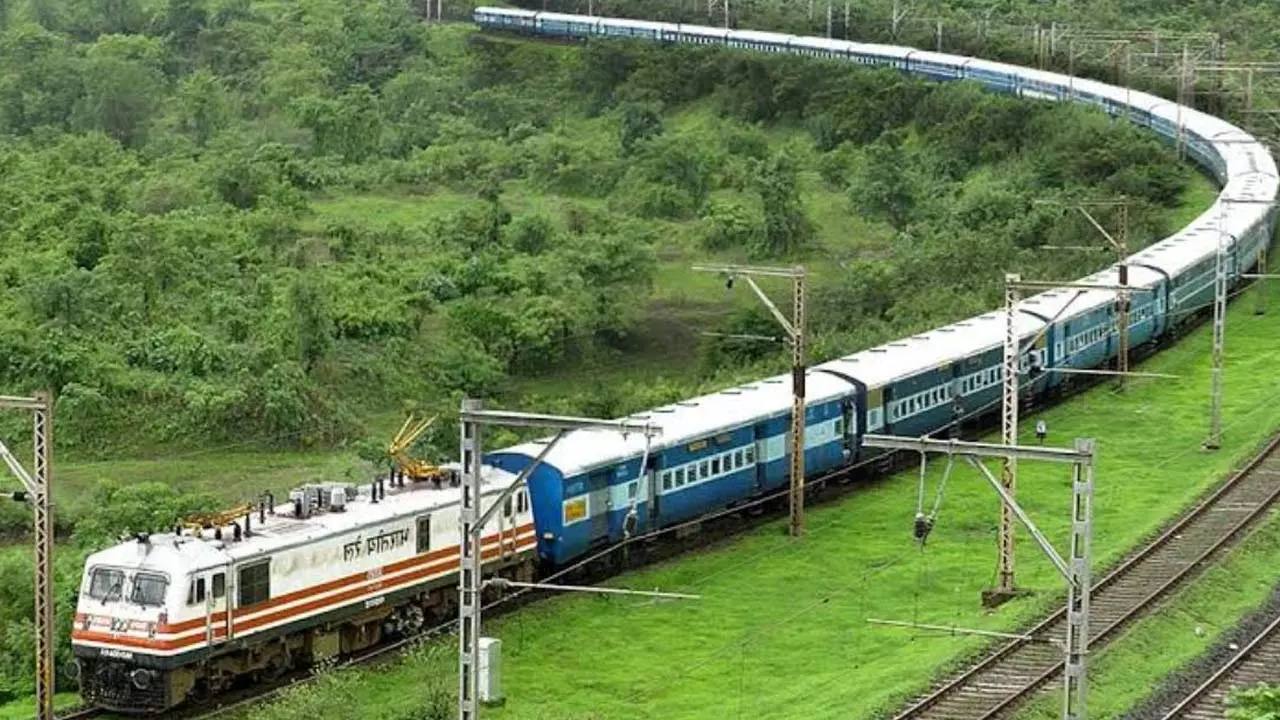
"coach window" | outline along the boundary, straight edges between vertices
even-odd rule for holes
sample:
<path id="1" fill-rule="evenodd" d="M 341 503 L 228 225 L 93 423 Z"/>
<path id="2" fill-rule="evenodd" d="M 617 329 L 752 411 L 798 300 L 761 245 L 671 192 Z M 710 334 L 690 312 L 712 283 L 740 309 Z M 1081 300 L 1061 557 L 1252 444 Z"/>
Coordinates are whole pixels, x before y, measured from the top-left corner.
<path id="1" fill-rule="evenodd" d="M 211 595 L 214 600 L 222 599 L 226 593 L 225 573 L 218 573 L 213 576 L 211 584 Z"/>
<path id="2" fill-rule="evenodd" d="M 503 513 L 504 517 L 509 518 L 513 515 L 513 498 L 509 495 L 504 502 L 503 509 Z"/>
<path id="3" fill-rule="evenodd" d="M 709 462 L 706 460 L 702 460 L 699 465 L 699 474 L 698 472 L 699 479 L 706 479 L 709 475 Z"/>
<path id="4" fill-rule="evenodd" d="M 754 462 L 754 446 L 750 446 L 745 449 L 745 458 L 747 463 L 750 464 Z"/>
<path id="5" fill-rule="evenodd" d="M 430 515 L 417 518 L 417 548 L 416 552 L 420 554 L 426 552 L 430 549 Z"/>
<path id="6" fill-rule="evenodd" d="M 189 588 L 189 592 L 187 602 L 188 605 L 195 605 L 204 603 L 206 594 L 206 581 L 204 577 L 193 579 Z"/>
<path id="7" fill-rule="evenodd" d="M 721 459 L 718 457 L 711 460 L 711 475 L 719 475 L 721 471 Z"/>
<path id="8" fill-rule="evenodd" d="M 238 607 L 244 607 L 266 602 L 270 596 L 270 578 L 268 561 L 241 568 L 239 572 L 238 590 L 239 594 Z"/>
<path id="9" fill-rule="evenodd" d="M 672 489 L 673 477 L 673 471 L 666 471 L 662 473 L 662 487 L 664 491 L 668 491 Z"/>
<path id="10" fill-rule="evenodd" d="M 735 454 L 735 462 L 736 466 L 740 468 L 745 466 L 746 462 L 743 449 L 739 449 Z"/>

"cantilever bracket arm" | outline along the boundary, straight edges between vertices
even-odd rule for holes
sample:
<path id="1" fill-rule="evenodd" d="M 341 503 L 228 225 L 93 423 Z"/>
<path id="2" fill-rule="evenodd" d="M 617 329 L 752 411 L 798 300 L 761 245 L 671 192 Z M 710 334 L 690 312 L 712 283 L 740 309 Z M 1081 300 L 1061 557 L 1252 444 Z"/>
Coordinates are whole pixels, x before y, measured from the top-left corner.
<path id="1" fill-rule="evenodd" d="M 516 478 L 510 483 L 494 501 L 487 510 L 483 511 L 476 523 L 475 527 L 482 529 L 492 518 L 505 501 L 522 485 L 526 483 L 528 478 L 536 468 L 540 465 L 555 446 L 566 434 L 568 430 L 560 430 L 546 445 L 532 462 L 520 471 Z"/>
<path id="2" fill-rule="evenodd" d="M 1112 248 L 1118 251 L 1122 251 L 1122 246 L 1087 210 L 1084 206 L 1079 205 L 1075 207 L 1088 221 L 1110 244 Z"/>
<path id="3" fill-rule="evenodd" d="M 1033 537 L 1042 550 L 1049 558 L 1068 583 L 1074 587 L 1076 583 L 1071 570 L 1068 564 L 1041 533 L 1030 518 L 1003 486 L 1000 480 L 995 477 L 988 468 L 972 455 L 966 455 L 966 460 L 985 477 L 1000 497 L 1002 501 L 1015 515 Z"/>
<path id="4" fill-rule="evenodd" d="M 0 395 L 0 408 L 39 410 L 47 410 L 49 407 L 49 403 L 39 398 L 27 397 L 4 396 Z"/>
<path id="5" fill-rule="evenodd" d="M 759 287 L 750 276 L 743 275 L 742 278 L 749 286 L 783 328 L 791 340 L 794 342 L 797 335 L 796 329 L 788 319 L 781 312 L 772 301 Z"/>
<path id="6" fill-rule="evenodd" d="M 626 420 L 603 420 L 566 416 L 559 416 L 513 411 L 475 410 L 462 409 L 459 416 L 460 422 L 466 422 L 514 427 L 538 428 L 556 430 L 590 430 L 619 432 L 625 434 L 633 432 L 641 433 L 649 437 L 662 435 L 662 427 L 648 422 L 642 423 L 630 422 Z"/>
<path id="7" fill-rule="evenodd" d="M 721 265 L 694 265 L 692 269 L 701 272 L 714 272 L 726 277 L 731 281 L 741 279 L 746 282 L 787 334 L 790 341 L 795 343 L 799 334 L 798 329 L 792 323 L 777 307 L 775 303 L 761 290 L 752 278 L 752 275 L 790 278 L 794 281 L 803 279 L 805 275 L 803 268 L 791 268 Z"/>
<path id="8" fill-rule="evenodd" d="M 4 443 L 0 440 L 0 456 L 13 474 L 20 480 L 27 492 L 33 496 L 37 494 L 38 490 L 37 484 L 12 454 Z"/>

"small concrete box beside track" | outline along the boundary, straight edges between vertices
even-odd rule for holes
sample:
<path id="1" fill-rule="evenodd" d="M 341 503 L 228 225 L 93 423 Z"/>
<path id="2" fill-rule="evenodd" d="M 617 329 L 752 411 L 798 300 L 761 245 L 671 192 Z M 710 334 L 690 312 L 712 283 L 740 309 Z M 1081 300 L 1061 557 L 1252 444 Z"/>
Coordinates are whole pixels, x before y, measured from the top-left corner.
<path id="1" fill-rule="evenodd" d="M 501 640 L 496 638 L 480 637 L 479 645 L 478 672 L 479 676 L 478 689 L 478 698 L 482 703 L 491 704 L 501 703 L 503 699 L 501 688 Z"/>

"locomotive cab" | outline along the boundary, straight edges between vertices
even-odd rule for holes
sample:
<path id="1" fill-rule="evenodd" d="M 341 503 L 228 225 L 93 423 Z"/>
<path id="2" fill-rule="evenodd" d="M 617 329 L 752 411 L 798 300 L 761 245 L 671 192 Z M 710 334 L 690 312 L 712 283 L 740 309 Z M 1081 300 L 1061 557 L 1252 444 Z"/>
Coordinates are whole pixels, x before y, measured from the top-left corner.
<path id="1" fill-rule="evenodd" d="M 141 535 L 135 543 L 122 544 L 91 556 L 87 561 L 79 593 L 72 635 L 73 649 L 79 669 L 81 692 L 87 702 L 111 710 L 135 713 L 162 711 L 181 701 L 192 688 L 187 674 L 179 671 L 186 650 L 199 648 L 203 642 L 188 643 L 187 635 L 203 636 L 209 617 L 205 601 L 197 607 L 188 607 L 189 594 L 194 590 L 186 569 L 191 555 L 220 555 L 212 547 L 189 538 L 167 535 L 154 539 Z"/>

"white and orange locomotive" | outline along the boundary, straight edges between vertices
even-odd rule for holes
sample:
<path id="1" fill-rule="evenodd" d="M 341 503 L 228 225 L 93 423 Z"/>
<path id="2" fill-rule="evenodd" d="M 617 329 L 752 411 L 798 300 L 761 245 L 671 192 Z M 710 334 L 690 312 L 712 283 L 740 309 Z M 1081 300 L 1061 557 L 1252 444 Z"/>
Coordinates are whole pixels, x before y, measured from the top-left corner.
<path id="1" fill-rule="evenodd" d="M 460 491 L 454 482 L 388 485 L 385 481 L 360 488 L 340 483 L 308 485 L 291 492 L 291 502 L 277 506 L 265 496 L 259 507 L 215 527 L 139 537 L 90 556 L 86 563 L 71 641 L 80 667 L 81 694 L 86 702 L 111 710 L 135 713 L 164 711 L 194 697 L 218 695 L 239 678 L 279 676 L 293 668 L 370 647 L 386 637 L 411 633 L 456 609 Z M 516 492 L 485 529 L 483 556 L 487 571 L 527 580 L 532 577 L 535 537 L 527 491 Z M 484 495 L 498 495 L 515 477 L 493 468 L 484 469 Z"/>

